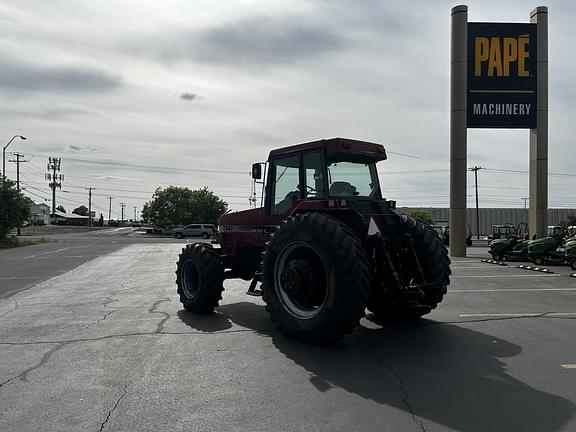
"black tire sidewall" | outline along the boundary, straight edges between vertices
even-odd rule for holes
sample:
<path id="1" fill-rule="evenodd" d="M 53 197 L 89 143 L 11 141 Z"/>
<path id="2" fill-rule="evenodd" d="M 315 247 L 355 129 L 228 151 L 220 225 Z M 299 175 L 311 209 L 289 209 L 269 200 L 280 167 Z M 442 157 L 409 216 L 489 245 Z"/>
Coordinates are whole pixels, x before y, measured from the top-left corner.
<path id="1" fill-rule="evenodd" d="M 289 218 L 286 222 L 275 234 L 267 246 L 263 262 L 263 293 L 267 308 L 273 320 L 284 333 L 295 338 L 312 342 L 323 343 L 335 341 L 343 337 L 353 329 L 364 314 L 370 283 L 370 274 L 365 253 L 358 239 L 336 219 L 319 213 L 309 213 Z M 315 251 L 323 263 L 326 276 L 327 294 L 319 312 L 310 318 L 298 318 L 287 311 L 275 288 L 276 278 L 275 274 L 276 264 L 282 254 L 291 244 L 302 242 Z"/>
<path id="2" fill-rule="evenodd" d="M 210 313 L 217 307 L 222 297 L 224 274 L 224 269 L 217 251 L 209 245 L 205 243 L 196 243 L 187 245 L 183 250 L 178 259 L 176 273 L 177 277 L 176 282 L 178 287 L 177 291 L 180 297 L 180 300 L 186 310 L 198 313 Z M 191 299 L 186 293 L 183 285 L 185 276 L 184 272 L 188 265 L 192 265 L 197 273 L 199 282 L 195 295 Z"/>

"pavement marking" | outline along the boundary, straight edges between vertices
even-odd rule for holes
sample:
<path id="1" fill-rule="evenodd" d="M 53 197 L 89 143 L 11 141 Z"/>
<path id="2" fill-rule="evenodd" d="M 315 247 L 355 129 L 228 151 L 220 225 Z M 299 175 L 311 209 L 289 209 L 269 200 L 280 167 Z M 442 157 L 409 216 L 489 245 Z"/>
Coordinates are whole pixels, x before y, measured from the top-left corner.
<path id="1" fill-rule="evenodd" d="M 519 275 L 521 274 L 515 275 L 452 275 L 451 278 L 510 278 L 531 277 L 542 277 L 549 278 L 556 277 L 560 277 L 563 275 L 559 274 L 541 273 L 543 274 L 525 274 Z"/>
<path id="2" fill-rule="evenodd" d="M 551 313 L 544 312 L 540 313 L 501 313 L 479 314 L 461 314 L 457 316 L 464 318 L 475 317 L 473 318 L 486 317 L 537 317 L 544 316 L 548 317 L 559 316 L 576 316 L 576 312 L 558 313 Z"/>
<path id="3" fill-rule="evenodd" d="M 517 288 L 519 289 L 513 288 L 508 289 L 465 289 L 459 290 L 449 289 L 449 292 L 456 292 L 460 293 L 473 292 L 508 292 L 506 291 L 515 292 L 530 292 L 535 291 L 533 292 L 550 291 L 576 291 L 576 288 Z"/>
<path id="4" fill-rule="evenodd" d="M 465 269 L 485 270 L 487 266 L 482 266 L 478 265 L 480 266 L 473 266 L 466 267 L 456 266 L 452 266 L 453 269 L 458 269 L 456 270 Z M 514 269 L 515 267 L 506 266 L 502 266 L 502 268 L 507 269 Z"/>
<path id="5" fill-rule="evenodd" d="M 562 368 L 569 369 L 576 369 L 576 364 L 564 364 L 560 365 Z"/>
<path id="6" fill-rule="evenodd" d="M 23 259 L 28 259 L 35 258 L 39 256 L 52 254 L 66 250 L 70 249 L 70 247 L 66 247 L 64 248 L 58 249 L 51 251 L 49 251 L 33 255 L 24 257 L 21 258 Z"/>

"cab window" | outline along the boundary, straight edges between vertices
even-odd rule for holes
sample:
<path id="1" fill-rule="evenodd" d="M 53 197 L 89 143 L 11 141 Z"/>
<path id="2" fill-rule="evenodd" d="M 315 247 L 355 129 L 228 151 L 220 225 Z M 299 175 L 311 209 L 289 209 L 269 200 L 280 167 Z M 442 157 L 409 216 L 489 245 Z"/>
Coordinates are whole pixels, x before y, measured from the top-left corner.
<path id="1" fill-rule="evenodd" d="M 273 162 L 274 166 L 274 182 L 272 186 L 271 195 L 272 204 L 271 207 L 271 214 L 283 214 L 289 210 L 292 205 L 294 200 L 300 198 L 299 181 L 299 154 L 286 157 L 278 158 Z"/>

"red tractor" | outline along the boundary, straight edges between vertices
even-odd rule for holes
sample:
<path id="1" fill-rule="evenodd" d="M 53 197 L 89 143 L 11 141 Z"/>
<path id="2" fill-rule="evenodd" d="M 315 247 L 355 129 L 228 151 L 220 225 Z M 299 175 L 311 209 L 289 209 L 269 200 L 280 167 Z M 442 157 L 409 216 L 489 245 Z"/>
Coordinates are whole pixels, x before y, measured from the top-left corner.
<path id="1" fill-rule="evenodd" d="M 179 256 L 176 274 L 179 295 L 185 309 L 197 313 L 210 313 L 219 305 L 225 279 L 236 278 L 252 281 L 249 292 L 254 293 L 258 282 L 262 283 L 262 295 L 272 319 L 283 333 L 291 337 L 313 343 L 332 343 L 352 332 L 367 309 L 383 319 L 414 319 L 428 313 L 441 302 L 449 284 L 450 262 L 445 245 L 429 226 L 395 211 L 396 203 L 382 197 L 375 163 L 387 159 L 384 147 L 378 144 L 342 138 L 333 138 L 272 150 L 267 163 L 253 164 L 252 175 L 256 181 L 266 176 L 264 207 L 223 215 L 219 221 L 215 244 L 199 243 L 187 245 Z"/>

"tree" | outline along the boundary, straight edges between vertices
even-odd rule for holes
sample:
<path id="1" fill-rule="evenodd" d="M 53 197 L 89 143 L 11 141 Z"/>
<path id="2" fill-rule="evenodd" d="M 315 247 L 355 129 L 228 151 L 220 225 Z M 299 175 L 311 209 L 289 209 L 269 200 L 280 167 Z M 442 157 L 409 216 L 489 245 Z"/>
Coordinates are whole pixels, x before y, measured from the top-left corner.
<path id="1" fill-rule="evenodd" d="M 430 213 L 422 209 L 414 209 L 410 211 L 410 216 L 426 224 L 431 225 L 434 223 L 434 219 L 432 217 Z"/>
<path id="2" fill-rule="evenodd" d="M 6 179 L 0 185 L 0 239 L 5 239 L 11 229 L 21 225 L 25 221 L 29 220 L 31 211 L 30 206 L 30 200 L 17 190 L 14 182 Z"/>
<path id="3" fill-rule="evenodd" d="M 151 201 L 145 203 L 142 212 L 142 218 L 147 221 L 158 227 L 164 227 L 172 225 L 183 225 L 193 223 L 216 223 L 219 217 L 228 211 L 228 204 L 217 196 L 206 187 L 196 190 L 191 190 L 187 188 L 171 186 L 164 189 L 158 188 L 155 192 Z"/>
<path id="4" fill-rule="evenodd" d="M 66 213 L 66 211 L 64 207 L 62 205 L 58 205 L 56 208 L 56 210 L 57 210 L 63 213 Z"/>
<path id="5" fill-rule="evenodd" d="M 88 216 L 88 209 L 86 206 L 82 205 L 73 210 L 72 213 L 82 216 Z"/>

